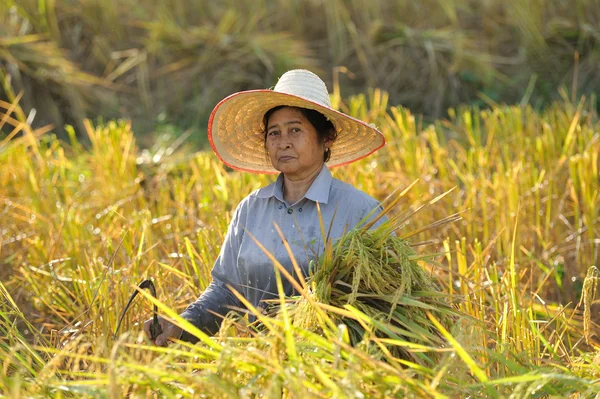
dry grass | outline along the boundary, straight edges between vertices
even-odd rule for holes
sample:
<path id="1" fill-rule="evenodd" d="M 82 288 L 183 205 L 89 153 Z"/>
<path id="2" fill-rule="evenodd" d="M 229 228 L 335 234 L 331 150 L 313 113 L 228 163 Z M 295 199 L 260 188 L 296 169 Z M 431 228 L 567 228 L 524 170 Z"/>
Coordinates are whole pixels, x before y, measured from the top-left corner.
<path id="1" fill-rule="evenodd" d="M 200 392 L 216 397 L 283 393 L 288 397 L 402 396 L 425 397 L 524 397 L 548 395 L 582 397 L 598 394 L 598 368 L 594 360 L 597 335 L 594 324 L 583 324 L 583 308 L 593 301 L 594 273 L 583 283 L 590 266 L 598 263 L 600 199 L 598 189 L 599 123 L 593 102 L 567 99 L 539 113 L 528 106 L 497 107 L 484 111 L 466 107 L 451 111 L 448 118 L 427 126 L 404 108 L 388 107 L 386 93 L 376 91 L 335 104 L 382 128 L 389 144 L 374 156 L 333 172 L 338 177 L 380 199 L 398 187 L 403 188 L 420 179 L 390 211 L 399 224 L 397 231 L 420 254 L 435 254 L 426 270 L 438 280 L 444 293 L 460 299 L 458 309 L 469 316 L 448 332 L 433 314 L 427 317 L 447 346 L 428 346 L 379 333 L 391 329 L 388 322 L 371 317 L 355 306 L 326 308 L 371 332 L 355 347 L 350 346 L 350 331 L 325 316 L 319 333 L 302 328 L 285 317 L 263 317 L 266 332 L 255 337 L 246 328 L 243 320 L 230 320 L 216 338 L 201 337 L 200 345 L 153 349 L 136 340 L 140 322 L 149 317 L 148 301 L 137 301 L 122 326 L 133 333 L 114 342 L 110 339 L 120 312 L 135 284 L 148 275 L 156 279 L 160 312 L 173 318 L 208 284 L 209 270 L 216 257 L 233 208 L 249 192 L 268 183 L 269 177 L 227 172 L 212 154 L 175 151 L 176 144 L 140 153 L 128 123 L 84 124 L 90 147 L 85 149 L 72 133 L 68 143 L 28 126 L 25 114 L 16 104 L 0 103 L 2 124 L 16 134 L 0 141 L 0 260 L 4 273 L 0 304 L 0 392 L 12 396 L 145 396 L 154 392 L 164 396 L 194 397 Z M 389 347 L 399 347 L 417 359 L 438 354 L 442 360 L 432 365 L 394 356 Z M 455 219 L 458 212 L 462 220 L 437 225 L 444 218 Z M 583 335 L 589 327 L 589 345 Z M 454 187 L 444 198 L 432 201 Z M 583 292 L 586 300 L 576 307 Z"/>

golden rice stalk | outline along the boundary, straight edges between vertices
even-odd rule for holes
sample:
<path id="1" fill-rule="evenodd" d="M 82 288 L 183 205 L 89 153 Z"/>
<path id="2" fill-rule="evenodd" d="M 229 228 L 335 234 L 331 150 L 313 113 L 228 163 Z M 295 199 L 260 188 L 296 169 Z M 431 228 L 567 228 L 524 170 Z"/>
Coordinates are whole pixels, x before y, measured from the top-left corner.
<path id="1" fill-rule="evenodd" d="M 588 270 L 583 286 L 581 299 L 578 306 L 584 305 L 584 334 L 586 343 L 589 343 L 589 339 L 591 335 L 591 306 L 596 296 L 597 286 L 600 273 L 595 266 L 591 266 Z"/>
<path id="2" fill-rule="evenodd" d="M 425 313 L 430 312 L 449 330 L 457 313 L 449 304 L 447 297 L 439 291 L 430 276 L 416 260 L 417 256 L 405 240 L 390 233 L 389 224 L 385 223 L 380 227 L 370 230 L 359 228 L 348 233 L 333 245 L 333 251 L 325 251 L 316 269 L 309 279 L 309 293 L 316 302 L 343 309 L 349 305 L 368 317 L 377 337 L 437 347 L 445 343 L 442 337 Z M 306 299 L 301 298 L 290 306 L 289 314 L 295 326 L 315 331 L 319 329 L 318 314 Z M 347 325 L 353 345 L 359 344 L 365 337 L 365 328 L 359 321 L 340 317 L 338 313 L 328 312 L 328 316 Z M 387 348 L 393 356 L 421 363 L 431 358 L 422 353 L 412 353 L 407 346 L 398 345 Z"/>
<path id="3" fill-rule="evenodd" d="M 372 345 L 368 342 L 391 343 L 383 351 L 396 358 L 431 364 L 432 358 L 438 358 L 439 353 L 436 349 L 445 344 L 445 339 L 428 316 L 429 313 L 449 331 L 457 318 L 458 311 L 452 307 L 449 295 L 441 292 L 427 271 L 419 263 L 419 259 L 426 259 L 429 255 L 417 255 L 407 241 L 394 233 L 399 224 L 425 207 L 438 201 L 445 196 L 447 192 L 411 210 L 409 214 L 392 216 L 375 228 L 375 224 L 391 210 L 416 182 L 402 191 L 397 190 L 382 203 L 383 211 L 365 223 L 345 234 L 333 244 L 329 239 L 319 261 L 310 265 L 309 279 L 301 297 L 288 303 L 286 310 L 294 326 L 316 332 L 322 331 L 322 326 L 341 323 L 346 324 L 352 345 Z M 456 218 L 444 218 L 444 223 L 456 220 Z"/>

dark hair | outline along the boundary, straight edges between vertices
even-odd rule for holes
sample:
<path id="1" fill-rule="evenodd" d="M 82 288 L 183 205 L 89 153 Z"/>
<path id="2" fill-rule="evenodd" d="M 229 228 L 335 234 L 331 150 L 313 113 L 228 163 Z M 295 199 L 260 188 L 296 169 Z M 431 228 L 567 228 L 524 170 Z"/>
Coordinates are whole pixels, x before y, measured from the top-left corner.
<path id="1" fill-rule="evenodd" d="M 337 132 L 333 123 L 326 118 L 323 114 L 315 110 L 292 106 L 281 105 L 270 109 L 265 114 L 263 118 L 264 132 L 264 140 L 265 150 L 268 154 L 267 145 L 267 132 L 268 122 L 273 113 L 284 108 L 291 108 L 300 111 L 316 130 L 319 139 L 321 143 L 328 139 L 334 142 L 337 137 Z M 330 158 L 331 154 L 331 150 L 329 148 L 324 151 L 324 162 L 327 162 Z"/>

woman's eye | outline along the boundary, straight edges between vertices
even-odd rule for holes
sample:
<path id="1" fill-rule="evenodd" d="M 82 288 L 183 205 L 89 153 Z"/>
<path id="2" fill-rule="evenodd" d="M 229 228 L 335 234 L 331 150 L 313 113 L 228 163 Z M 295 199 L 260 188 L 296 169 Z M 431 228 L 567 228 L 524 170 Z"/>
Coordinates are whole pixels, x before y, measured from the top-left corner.
<path id="1" fill-rule="evenodd" d="M 302 129 L 295 127 L 294 129 L 293 127 L 291 131 L 294 133 L 298 132 Z"/>
<path id="2" fill-rule="evenodd" d="M 278 134 L 280 132 L 276 131 L 271 131 L 267 134 L 270 136 L 274 136 Z"/>

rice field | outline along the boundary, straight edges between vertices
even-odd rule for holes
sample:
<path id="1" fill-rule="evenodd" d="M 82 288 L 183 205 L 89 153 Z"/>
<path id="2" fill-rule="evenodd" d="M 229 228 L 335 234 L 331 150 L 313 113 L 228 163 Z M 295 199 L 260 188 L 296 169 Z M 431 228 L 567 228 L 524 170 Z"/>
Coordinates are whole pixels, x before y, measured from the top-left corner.
<path id="1" fill-rule="evenodd" d="M 153 141 L 147 137 L 156 131 L 194 132 L 189 139 L 206 145 L 204 133 L 210 111 L 219 100 L 239 90 L 271 87 L 286 70 L 307 67 L 328 82 L 339 81 L 344 98 L 377 87 L 386 89 L 393 104 L 402 104 L 414 112 L 434 118 L 446 117 L 446 110 L 463 104 L 528 103 L 536 109 L 560 98 L 557 88 L 565 87 L 572 99 L 600 91 L 600 72 L 598 68 L 600 32 L 600 2 L 593 0 L 358 0 L 164 0 L 160 2 L 144 0 L 2 0 L 0 6 L 0 98 L 6 99 L 2 86 L 7 83 L 16 92 L 26 93 L 20 103 L 27 114 L 35 109 L 34 126 L 38 128 L 51 123 L 61 138 L 69 138 L 62 126 L 70 124 L 84 136 L 83 118 L 131 118 L 138 141 L 143 147 Z"/>
<path id="2" fill-rule="evenodd" d="M 0 395 L 17 398 L 224 397 L 346 398 L 431 397 L 587 398 L 600 396 L 596 293 L 600 239 L 600 186 L 599 182 L 600 126 L 594 97 L 572 101 L 568 95 L 540 111 L 527 106 L 463 107 L 450 110 L 449 117 L 428 123 L 406 109 L 389 105 L 386 92 L 374 90 L 345 100 L 333 96 L 334 105 L 380 128 L 389 144 L 367 159 L 332 171 L 334 175 L 385 202 L 396 233 L 394 241 L 380 231 L 371 236 L 347 236 L 359 243 L 354 256 L 341 246 L 331 247 L 322 264 L 325 275 L 335 263 L 335 254 L 359 261 L 339 264 L 350 280 L 328 287 L 317 278 L 296 298 L 280 298 L 279 312 L 259 316 L 259 325 L 250 325 L 244 316 L 228 316 L 215 338 L 193 331 L 201 340 L 197 345 L 178 343 L 162 349 L 146 344 L 140 324 L 150 317 L 153 302 L 161 314 L 186 325 L 176 315 L 206 287 L 234 207 L 246 195 L 274 178 L 226 170 L 211 152 L 193 152 L 185 142 L 173 142 L 141 151 L 128 121 L 83 122 L 87 136 L 81 139 L 69 128 L 69 141 L 59 141 L 50 131 L 29 126 L 16 98 L 0 104 L 0 124 L 7 133 L 0 138 Z M 402 285 L 375 294 L 397 309 L 385 315 L 366 311 L 363 291 L 353 290 L 357 265 L 377 279 L 368 248 L 389 244 L 422 284 L 411 290 Z M 154 279 L 158 300 L 143 290 L 132 306 L 116 339 L 113 335 L 120 313 L 137 284 L 145 278 Z"/>

